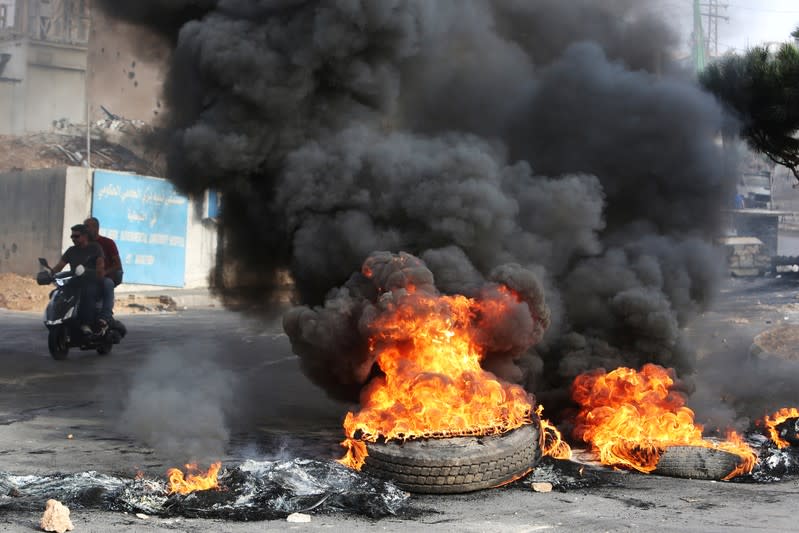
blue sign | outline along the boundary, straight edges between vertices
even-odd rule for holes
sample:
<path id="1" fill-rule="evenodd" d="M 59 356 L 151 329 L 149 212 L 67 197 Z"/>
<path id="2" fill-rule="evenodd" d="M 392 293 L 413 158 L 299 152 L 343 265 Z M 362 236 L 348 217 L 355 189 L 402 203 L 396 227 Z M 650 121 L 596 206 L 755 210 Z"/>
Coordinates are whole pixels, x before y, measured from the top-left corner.
<path id="1" fill-rule="evenodd" d="M 126 283 L 184 287 L 186 237 L 188 217 L 188 198 L 177 193 L 171 183 L 163 179 L 127 174 L 122 174 L 96 170 L 94 174 L 94 183 L 92 201 L 92 215 L 100 220 L 100 234 L 115 240 L 120 253 Z"/>
<path id="2" fill-rule="evenodd" d="M 204 218 L 217 219 L 221 211 L 221 194 L 217 191 L 213 189 L 207 189 L 205 192 L 205 209 Z"/>

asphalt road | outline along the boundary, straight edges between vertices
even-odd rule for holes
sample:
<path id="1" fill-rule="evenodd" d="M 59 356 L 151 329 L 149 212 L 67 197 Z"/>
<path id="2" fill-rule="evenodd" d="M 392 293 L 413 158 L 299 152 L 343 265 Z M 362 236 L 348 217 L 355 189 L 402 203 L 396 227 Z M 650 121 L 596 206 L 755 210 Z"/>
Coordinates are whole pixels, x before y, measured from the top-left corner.
<path id="1" fill-rule="evenodd" d="M 170 446 L 154 447 L 152 441 L 160 442 L 147 423 L 179 433 L 193 431 L 212 418 L 204 404 L 220 409 L 226 432 L 213 434 L 224 440 L 221 459 L 226 465 L 248 458 L 301 457 L 336 458 L 342 434 L 340 423 L 349 406 L 333 403 L 303 377 L 279 324 L 248 321 L 237 314 L 219 310 L 125 316 L 130 335 L 106 357 L 90 352 L 72 352 L 65 362 L 52 361 L 47 352 L 46 333 L 38 314 L 0 312 L 0 471 L 18 474 L 95 471 L 133 476 L 138 470 L 157 476 L 181 460 Z M 71 512 L 76 531 L 281 531 L 287 529 L 338 531 L 368 529 L 392 531 L 725 531 L 796 531 L 794 504 L 799 493 L 798 480 L 761 484 L 696 481 L 619 472 L 614 483 L 562 492 L 536 493 L 520 485 L 450 497 L 414 496 L 410 502 L 411 514 L 376 521 L 345 515 L 314 515 L 310 524 L 288 524 L 282 520 L 252 523 L 215 520 L 140 518 L 127 514 L 80 509 Z M 791 285 L 769 286 L 768 302 L 764 304 L 763 286 L 735 282 L 693 333 L 707 353 L 732 342 L 743 343 L 776 320 L 786 320 L 795 295 Z M 38 528 L 39 513 L 0 511 L 0 531 L 29 532 Z M 131 423 L 131 404 L 143 406 L 138 414 Z M 169 388 L 181 393 L 177 399 L 160 393 Z M 211 438 L 204 448 L 212 450 L 216 442 Z M 156 397 L 155 407 L 143 400 Z M 199 381 L 199 392 L 190 386 Z"/>

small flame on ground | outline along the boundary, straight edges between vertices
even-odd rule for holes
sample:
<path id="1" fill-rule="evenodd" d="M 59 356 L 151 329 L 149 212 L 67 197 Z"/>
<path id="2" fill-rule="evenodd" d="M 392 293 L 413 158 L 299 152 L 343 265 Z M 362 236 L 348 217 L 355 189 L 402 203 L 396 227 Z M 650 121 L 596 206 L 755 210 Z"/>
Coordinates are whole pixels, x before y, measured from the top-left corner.
<path id="1" fill-rule="evenodd" d="M 574 433 L 575 437 L 589 443 L 603 464 L 634 469 L 648 474 L 656 469 L 662 453 L 670 446 L 695 446 L 718 449 L 738 455 L 740 462 L 735 470 L 724 479 L 751 472 L 757 460 L 755 452 L 733 431 L 728 432 L 726 441 L 718 443 L 702 438 L 703 426 L 694 423 L 694 412 L 685 405 L 684 395 L 670 389 L 674 383 L 672 371 L 653 364 L 647 364 L 639 371 L 623 367 L 607 373 L 602 369 L 577 376 L 572 387 L 572 396 L 581 407 L 577 416 Z"/>
<path id="2" fill-rule="evenodd" d="M 514 476 L 510 479 L 490 488 L 499 488 L 510 484 L 516 481 L 525 477 L 535 469 L 531 467 L 518 474 Z"/>
<path id="3" fill-rule="evenodd" d="M 360 471 L 363 466 L 368 455 L 367 447 L 365 442 L 352 438 L 348 438 L 341 442 L 341 446 L 346 449 L 346 454 L 340 459 L 336 461 L 341 464 Z"/>
<path id="4" fill-rule="evenodd" d="M 552 424 L 547 420 L 541 417 L 543 410 L 543 405 L 539 405 L 536 410 L 541 426 L 541 447 L 543 456 L 549 456 L 555 459 L 571 459 L 572 452 L 570 446 L 562 438 L 560 431 Z"/>
<path id="5" fill-rule="evenodd" d="M 791 444 L 790 443 L 781 438 L 776 426 L 791 418 L 799 418 L 799 410 L 796 408 L 782 408 L 772 415 L 764 417 L 763 422 L 768 432 L 769 436 L 779 449 L 787 447 Z"/>
<path id="6" fill-rule="evenodd" d="M 186 469 L 186 477 L 179 468 L 171 468 L 167 470 L 168 482 L 168 490 L 169 494 L 179 493 L 185 495 L 193 492 L 219 488 L 217 476 L 221 466 L 221 462 L 217 462 L 212 464 L 206 472 L 200 473 L 197 464 L 188 464 L 184 465 Z"/>

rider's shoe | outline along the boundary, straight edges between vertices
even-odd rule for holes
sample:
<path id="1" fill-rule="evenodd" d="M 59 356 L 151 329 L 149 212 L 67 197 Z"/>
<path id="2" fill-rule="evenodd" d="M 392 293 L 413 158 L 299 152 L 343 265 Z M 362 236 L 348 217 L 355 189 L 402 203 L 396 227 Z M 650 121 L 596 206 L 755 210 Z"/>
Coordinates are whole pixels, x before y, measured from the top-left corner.
<path id="1" fill-rule="evenodd" d="M 82 324 L 80 328 L 81 332 L 85 335 L 90 335 L 93 333 L 91 327 L 87 324 Z"/>
<path id="2" fill-rule="evenodd" d="M 108 329 L 108 322 L 103 318 L 99 318 L 97 321 L 97 330 L 96 334 L 101 336 L 105 334 Z"/>

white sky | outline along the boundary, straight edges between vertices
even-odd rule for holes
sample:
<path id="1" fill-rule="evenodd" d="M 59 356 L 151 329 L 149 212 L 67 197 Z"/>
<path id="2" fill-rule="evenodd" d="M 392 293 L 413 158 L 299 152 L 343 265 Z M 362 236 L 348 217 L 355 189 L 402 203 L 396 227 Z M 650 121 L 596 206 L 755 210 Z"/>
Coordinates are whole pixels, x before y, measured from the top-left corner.
<path id="1" fill-rule="evenodd" d="M 719 38 L 719 54 L 729 51 L 741 52 L 752 46 L 764 44 L 768 42 L 783 42 L 792 40 L 790 34 L 799 24 L 799 0 L 719 0 L 719 14 L 729 17 L 729 21 L 718 20 Z M 683 38 L 680 46 L 688 53 L 688 39 L 692 30 L 693 18 L 693 0 L 662 0 L 661 12 L 666 20 L 677 28 Z M 707 34 L 707 17 L 703 17 L 703 25 Z M 707 4 L 709 0 L 701 0 L 701 4 Z M 720 7 L 727 4 L 726 10 Z M 708 11 L 705 6 L 702 11 Z"/>
<path id="2" fill-rule="evenodd" d="M 729 22 L 719 20 L 719 53 L 732 49 L 736 51 L 742 51 L 749 47 L 769 42 L 783 42 L 791 40 L 791 32 L 799 26 L 799 0 L 719 0 L 720 4 L 725 3 L 729 4 L 728 9 L 719 11 L 730 17 Z"/>

